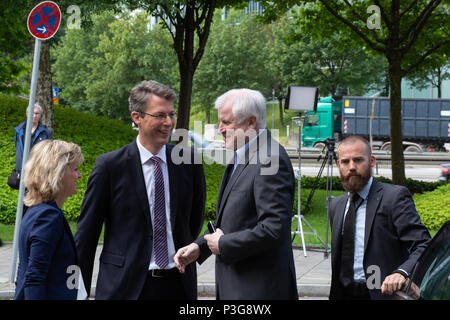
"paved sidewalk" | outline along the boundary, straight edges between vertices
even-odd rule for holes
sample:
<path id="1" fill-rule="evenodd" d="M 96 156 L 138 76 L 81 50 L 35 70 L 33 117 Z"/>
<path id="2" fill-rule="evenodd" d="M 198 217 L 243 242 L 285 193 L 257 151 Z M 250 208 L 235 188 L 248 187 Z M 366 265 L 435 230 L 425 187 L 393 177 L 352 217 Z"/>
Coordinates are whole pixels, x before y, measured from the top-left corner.
<path id="1" fill-rule="evenodd" d="M 296 269 L 297 283 L 298 292 L 300 297 L 328 297 L 331 280 L 331 255 L 328 259 L 324 259 L 324 252 L 312 249 L 306 252 L 307 256 L 305 257 L 302 248 L 294 248 L 293 250 Z M 199 296 L 215 296 L 215 258 L 212 256 L 201 265 L 197 265 L 198 281 L 198 290 Z M 10 263 L 12 256 L 12 244 L 7 244 L 0 248 L 0 299 L 7 299 L 12 297 L 15 289 L 15 285 L 8 282 L 10 267 Z M 102 246 L 98 246 L 94 268 L 94 274 L 92 284 L 96 283 L 98 271 L 98 258 L 101 252 Z"/>

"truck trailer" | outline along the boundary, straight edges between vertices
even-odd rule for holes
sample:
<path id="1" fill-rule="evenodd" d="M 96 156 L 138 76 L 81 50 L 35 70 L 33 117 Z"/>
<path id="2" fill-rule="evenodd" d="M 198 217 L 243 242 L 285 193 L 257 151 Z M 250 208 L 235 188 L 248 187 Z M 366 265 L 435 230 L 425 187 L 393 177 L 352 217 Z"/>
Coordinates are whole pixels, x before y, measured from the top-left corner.
<path id="1" fill-rule="evenodd" d="M 302 135 L 302 146 L 307 147 L 323 147 L 325 139 L 333 139 L 337 141 L 349 135 L 359 135 L 372 140 L 373 149 L 391 150 L 390 133 L 390 102 L 388 97 L 361 97 L 345 96 L 340 99 L 334 99 L 330 97 L 324 98 L 318 101 L 316 112 L 308 111 L 304 120 Z M 402 99 L 402 119 L 403 147 L 405 152 L 445 151 L 444 144 L 450 142 L 450 99 L 409 99 Z"/>

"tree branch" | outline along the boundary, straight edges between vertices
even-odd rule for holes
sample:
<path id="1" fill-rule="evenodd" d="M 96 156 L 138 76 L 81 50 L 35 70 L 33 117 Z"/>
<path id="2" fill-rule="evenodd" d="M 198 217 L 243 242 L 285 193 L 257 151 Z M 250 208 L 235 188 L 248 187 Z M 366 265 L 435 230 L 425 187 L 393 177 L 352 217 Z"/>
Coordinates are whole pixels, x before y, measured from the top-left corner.
<path id="1" fill-rule="evenodd" d="M 435 45 L 423 54 L 415 63 L 411 64 L 408 68 L 403 71 L 403 77 L 413 69 L 417 67 L 424 61 L 426 57 L 433 53 L 440 47 L 446 44 L 450 43 L 450 40 L 447 39 Z"/>
<path id="2" fill-rule="evenodd" d="M 384 9 L 380 3 L 379 0 L 374 0 L 375 4 L 380 8 L 380 13 L 383 20 L 386 24 L 389 30 L 391 28 L 392 24 L 392 23 L 388 18 L 384 10 Z"/>
<path id="3" fill-rule="evenodd" d="M 344 1 L 350 9 L 352 13 L 353 16 L 358 20 L 365 24 L 368 22 L 363 17 L 359 15 L 357 11 L 354 10 L 352 5 L 350 4 L 348 0 L 344 0 Z M 387 43 L 387 41 L 379 38 L 375 30 L 376 29 L 371 29 L 370 31 L 374 37 L 376 41 L 385 44 Z M 380 6 L 378 7 L 382 8 Z M 381 13 L 381 8 L 380 10 Z"/>
<path id="4" fill-rule="evenodd" d="M 329 12 L 346 25 L 363 39 L 373 50 L 378 51 L 384 53 L 386 50 L 386 48 L 378 45 L 372 41 L 354 25 L 344 18 L 333 8 L 325 1 L 327 0 L 319 0 L 326 8 Z"/>
<path id="5" fill-rule="evenodd" d="M 212 0 L 205 3 L 208 3 L 208 5 L 203 6 L 202 16 L 206 16 L 204 23 L 203 32 L 200 32 L 200 24 L 197 29 L 199 40 L 199 46 L 195 54 L 193 64 L 195 69 L 196 69 L 203 55 L 206 44 L 209 34 L 211 24 L 216 6 L 216 0 Z"/>
<path id="6" fill-rule="evenodd" d="M 441 0 L 431 1 L 427 6 L 421 13 L 416 21 L 416 23 L 412 23 L 408 30 L 400 37 L 399 44 L 403 43 L 408 37 L 409 39 L 405 47 L 401 51 L 402 54 L 405 54 L 416 40 L 420 32 L 423 28 L 425 24 L 429 17 L 436 7 L 440 4 Z"/>

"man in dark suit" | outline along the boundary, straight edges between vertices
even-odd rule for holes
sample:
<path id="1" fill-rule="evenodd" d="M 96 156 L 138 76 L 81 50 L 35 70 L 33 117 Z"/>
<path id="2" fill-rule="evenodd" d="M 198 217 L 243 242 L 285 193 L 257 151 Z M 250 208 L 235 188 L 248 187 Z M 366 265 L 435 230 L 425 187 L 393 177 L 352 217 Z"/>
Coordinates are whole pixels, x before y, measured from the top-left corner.
<path id="1" fill-rule="evenodd" d="M 376 160 L 366 139 L 358 136 L 351 136 L 341 142 L 338 149 L 338 166 L 344 188 L 348 193 L 333 200 L 330 207 L 330 217 L 332 237 L 332 280 L 330 294 L 330 299 L 390 299 L 395 292 L 402 289 L 413 269 L 415 263 L 425 248 L 430 238 L 429 232 L 422 223 L 414 205 L 412 197 L 407 188 L 400 186 L 382 183 L 372 177 L 372 169 L 375 165 Z"/>
<path id="2" fill-rule="evenodd" d="M 132 89 L 129 100 L 131 117 L 140 130 L 137 138 L 132 143 L 114 151 L 99 156 L 89 179 L 88 184 L 77 225 L 78 229 L 75 238 L 79 255 L 80 264 L 86 287 L 90 288 L 94 258 L 100 233 L 104 224 L 104 244 L 100 259 L 100 266 L 96 289 L 96 299 L 197 299 L 197 282 L 195 265 L 191 266 L 184 274 L 180 274 L 174 264 L 173 257 L 177 249 L 191 243 L 199 234 L 203 221 L 205 197 L 205 181 L 202 164 L 186 163 L 177 164 L 182 153 L 191 151 L 168 144 L 175 122 L 174 102 L 176 95 L 170 88 L 154 81 L 143 81 Z"/>
<path id="3" fill-rule="evenodd" d="M 219 131 L 224 137 L 226 147 L 235 151 L 234 164 L 228 165 L 222 178 L 216 208 L 215 232 L 211 234 L 207 233 L 193 243 L 179 250 L 174 259 L 182 273 L 188 264 L 196 260 L 201 263 L 213 253 L 216 257 L 216 299 L 297 299 L 296 277 L 291 242 L 291 219 L 295 186 L 294 175 L 290 160 L 284 148 L 277 143 L 265 127 L 265 100 L 260 92 L 247 89 L 235 89 L 227 92 L 216 100 L 216 106 L 220 123 Z"/>

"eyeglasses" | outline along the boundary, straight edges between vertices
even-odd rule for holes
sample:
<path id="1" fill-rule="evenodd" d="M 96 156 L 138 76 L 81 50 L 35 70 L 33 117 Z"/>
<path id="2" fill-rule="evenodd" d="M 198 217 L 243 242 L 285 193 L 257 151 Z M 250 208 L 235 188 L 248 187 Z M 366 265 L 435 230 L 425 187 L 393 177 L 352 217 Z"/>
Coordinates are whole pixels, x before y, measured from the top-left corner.
<path id="1" fill-rule="evenodd" d="M 156 115 L 144 112 L 140 112 L 141 114 L 148 115 L 160 121 L 162 121 L 166 119 L 166 117 L 169 117 L 172 121 L 172 119 L 176 118 L 177 114 L 174 112 L 175 113 L 170 113 L 168 114 L 164 113 L 156 114 Z"/>

